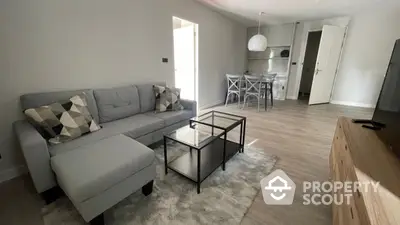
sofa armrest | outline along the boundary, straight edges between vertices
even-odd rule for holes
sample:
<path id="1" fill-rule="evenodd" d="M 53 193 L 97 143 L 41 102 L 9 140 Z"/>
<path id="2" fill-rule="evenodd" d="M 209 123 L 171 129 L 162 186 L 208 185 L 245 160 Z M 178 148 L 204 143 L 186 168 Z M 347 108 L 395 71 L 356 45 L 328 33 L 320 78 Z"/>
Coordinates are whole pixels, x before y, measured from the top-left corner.
<path id="1" fill-rule="evenodd" d="M 184 109 L 191 110 L 192 112 L 193 117 L 195 117 L 197 114 L 197 102 L 195 101 L 183 99 L 180 99 L 181 103 L 184 108 Z"/>
<path id="2" fill-rule="evenodd" d="M 50 164 L 50 155 L 48 149 L 47 142 L 33 126 L 27 121 L 17 121 L 13 123 L 14 131 L 15 133 L 24 157 L 35 187 L 38 193 L 41 193 L 57 185 Z"/>

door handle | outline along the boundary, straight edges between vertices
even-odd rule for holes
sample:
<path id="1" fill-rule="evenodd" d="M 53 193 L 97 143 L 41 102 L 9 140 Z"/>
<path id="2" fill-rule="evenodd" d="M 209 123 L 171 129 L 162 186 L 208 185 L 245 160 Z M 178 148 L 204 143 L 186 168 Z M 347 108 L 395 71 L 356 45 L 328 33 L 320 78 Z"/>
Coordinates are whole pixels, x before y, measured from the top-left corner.
<path id="1" fill-rule="evenodd" d="M 315 75 L 318 75 L 319 72 L 323 70 L 318 69 L 319 63 L 317 60 L 316 64 L 316 65 L 315 69 L 316 67 L 315 71 Z"/>

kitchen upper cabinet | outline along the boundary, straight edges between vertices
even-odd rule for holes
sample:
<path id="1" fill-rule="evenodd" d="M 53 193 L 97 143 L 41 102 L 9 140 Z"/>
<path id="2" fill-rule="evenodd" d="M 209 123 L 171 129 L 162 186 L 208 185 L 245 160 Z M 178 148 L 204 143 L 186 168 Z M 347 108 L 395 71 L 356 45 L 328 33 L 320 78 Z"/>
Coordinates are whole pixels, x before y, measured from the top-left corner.
<path id="1" fill-rule="evenodd" d="M 294 24 L 282 24 L 284 25 L 280 25 L 268 26 L 267 38 L 268 42 L 268 47 L 290 46 L 292 45 L 292 41 L 293 35 Z"/>
<path id="2" fill-rule="evenodd" d="M 294 24 L 285 24 L 281 25 L 267 26 L 261 27 L 260 33 L 265 36 L 267 37 L 268 45 L 268 47 L 272 47 L 291 46 L 292 44 L 292 40 L 293 34 Z M 251 59 L 268 59 L 269 57 L 266 52 L 252 52 L 248 51 L 248 58 Z M 247 40 L 249 41 L 251 37 L 252 37 L 258 33 L 258 28 L 256 27 L 252 27 L 247 29 Z"/>

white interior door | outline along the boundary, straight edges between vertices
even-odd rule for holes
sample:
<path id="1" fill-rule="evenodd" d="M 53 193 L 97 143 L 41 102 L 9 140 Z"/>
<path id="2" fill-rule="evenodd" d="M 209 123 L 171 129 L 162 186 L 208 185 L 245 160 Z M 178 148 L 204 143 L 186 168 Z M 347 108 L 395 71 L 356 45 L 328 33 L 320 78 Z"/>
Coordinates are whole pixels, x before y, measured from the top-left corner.
<path id="1" fill-rule="evenodd" d="M 192 25 L 188 25 L 184 27 L 180 28 L 174 29 L 174 54 L 175 76 L 175 86 L 181 89 L 181 99 L 195 100 L 195 36 L 195 28 L 194 24 Z"/>
<path id="2" fill-rule="evenodd" d="M 329 103 L 336 73 L 336 70 L 339 62 L 342 46 L 344 40 L 345 28 L 334 26 L 323 25 L 323 27 L 319 50 L 312 84 L 309 102 L 310 105 L 314 104 Z"/>

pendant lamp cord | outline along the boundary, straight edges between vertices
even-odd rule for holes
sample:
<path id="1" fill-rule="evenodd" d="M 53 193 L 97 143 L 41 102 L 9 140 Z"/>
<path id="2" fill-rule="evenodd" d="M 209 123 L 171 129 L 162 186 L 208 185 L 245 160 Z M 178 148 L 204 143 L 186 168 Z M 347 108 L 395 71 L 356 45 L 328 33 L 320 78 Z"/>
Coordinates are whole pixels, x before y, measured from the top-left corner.
<path id="1" fill-rule="evenodd" d="M 260 34 L 261 18 L 262 12 L 260 12 L 259 15 L 259 23 L 258 30 L 258 34 Z"/>

